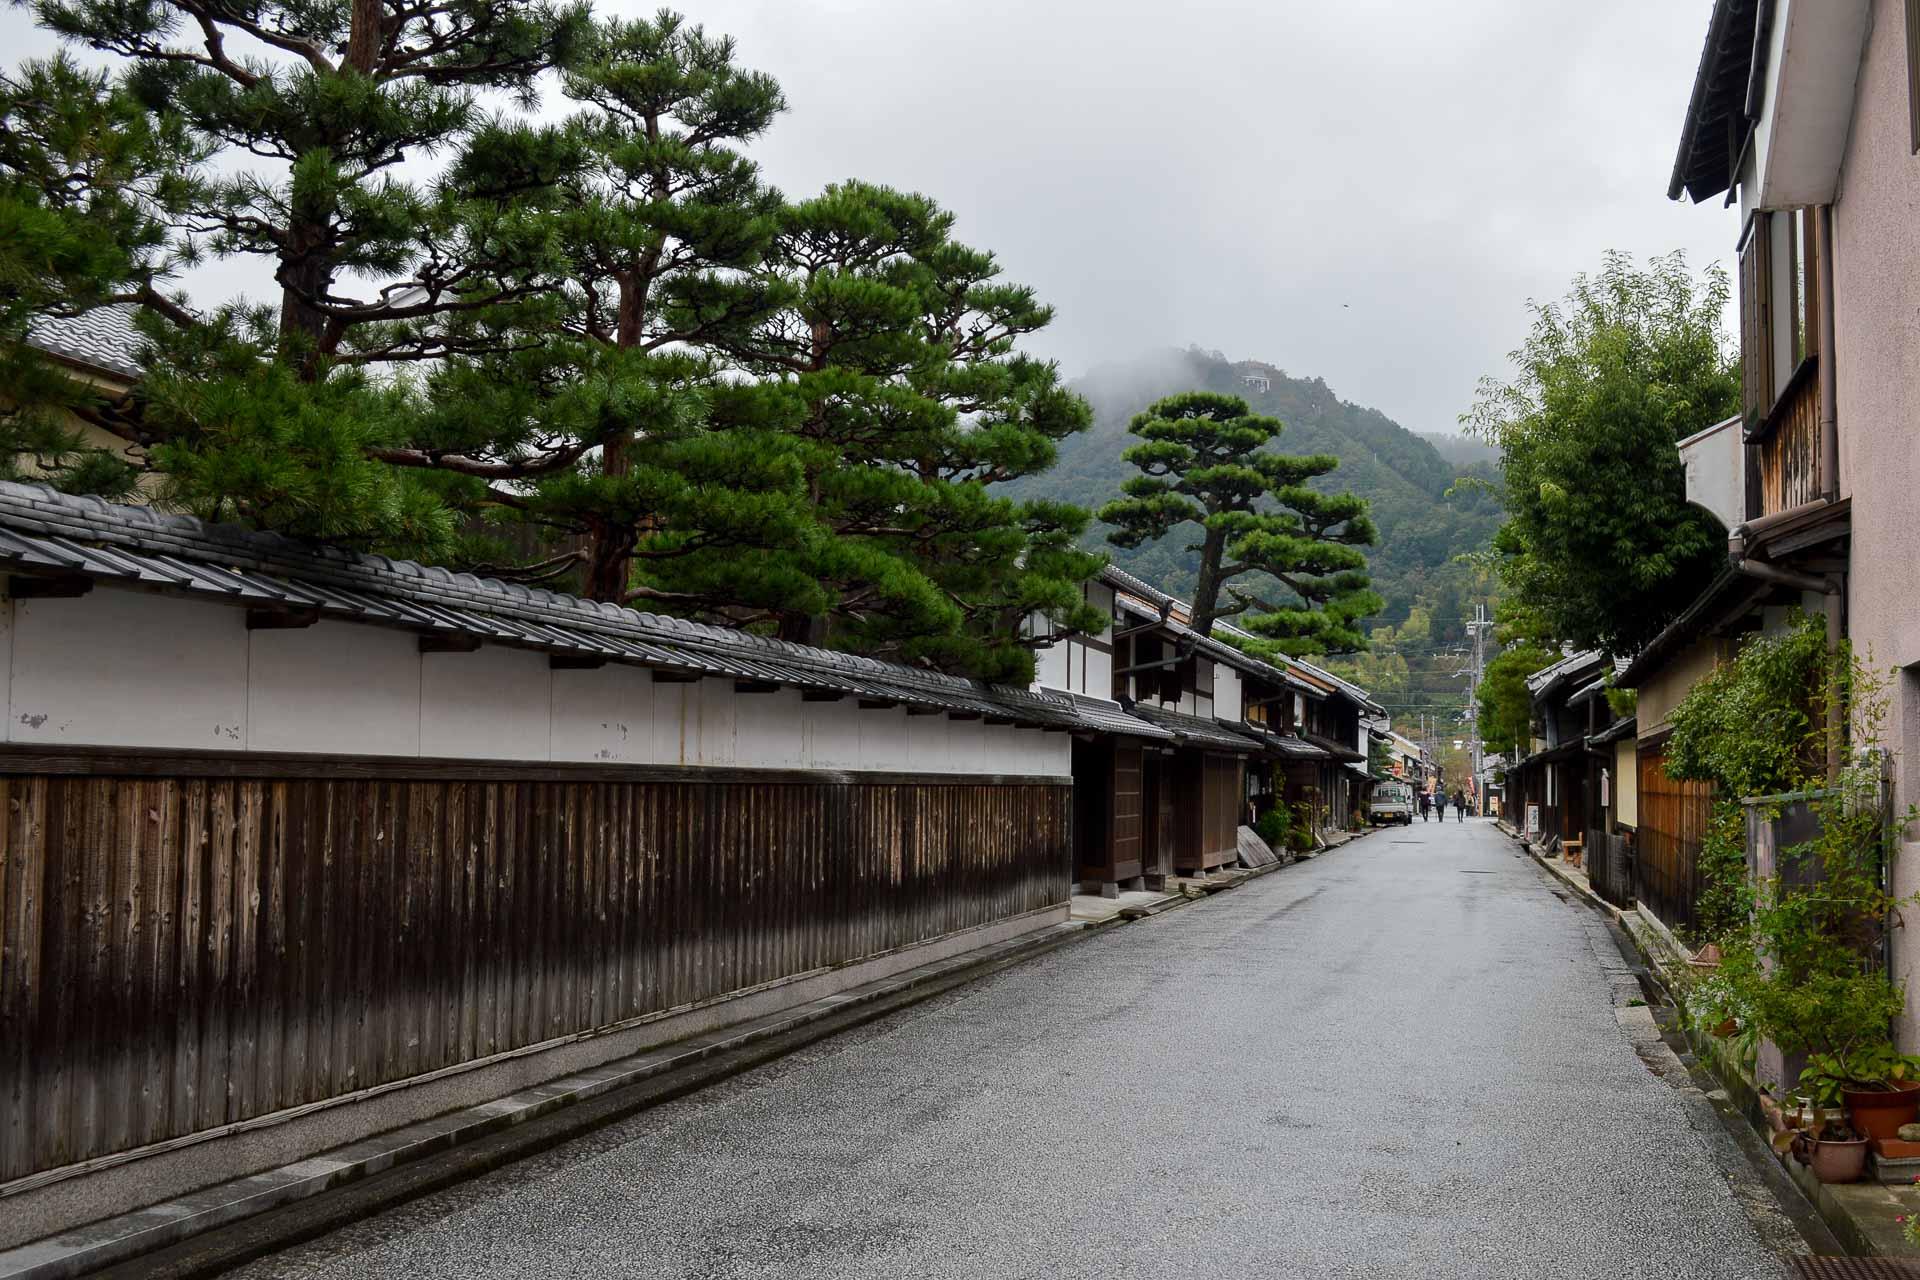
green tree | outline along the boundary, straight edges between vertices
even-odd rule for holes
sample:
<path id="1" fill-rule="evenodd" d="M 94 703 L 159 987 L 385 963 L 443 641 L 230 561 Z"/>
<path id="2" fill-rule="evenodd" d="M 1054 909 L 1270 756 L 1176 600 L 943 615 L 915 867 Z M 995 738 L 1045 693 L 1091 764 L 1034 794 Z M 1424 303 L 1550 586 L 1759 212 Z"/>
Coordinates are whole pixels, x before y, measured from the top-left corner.
<path id="1" fill-rule="evenodd" d="M 561 91 L 584 108 L 568 124 L 583 161 L 559 179 L 546 212 L 560 249 L 557 316 L 535 311 L 514 343 L 478 356 L 444 362 L 431 381 L 429 400 L 437 407 L 427 437 L 446 448 L 474 447 L 505 418 L 521 424 L 513 434 L 598 448 L 518 489 L 490 491 L 486 501 L 510 520 L 537 524 L 549 540 L 576 547 L 578 583 L 590 599 L 631 600 L 635 546 L 647 531 L 696 526 L 734 540 L 751 535 L 764 503 L 740 504 L 735 495 L 776 482 L 789 450 L 769 431 L 728 431 L 744 408 L 777 427 L 763 402 L 728 400 L 735 418 L 727 418 L 714 347 L 764 315 L 773 302 L 754 274 L 780 225 L 782 201 L 740 149 L 769 127 L 786 103 L 772 78 L 735 65 L 733 44 L 664 9 L 650 19 L 606 21 L 563 73 Z M 685 556 L 708 542 L 654 540 L 653 555 Z"/>
<path id="2" fill-rule="evenodd" d="M 1515 757 L 1526 754 L 1531 742 L 1531 704 L 1526 678 L 1557 660 L 1558 655 L 1536 641 L 1523 640 L 1511 645 L 1487 663 L 1477 693 L 1478 703 L 1477 712 L 1479 732 L 1485 751 Z"/>
<path id="3" fill-rule="evenodd" d="M 1642 647 L 1704 587 L 1724 556 L 1725 531 L 1710 513 L 1688 503 L 1676 442 L 1736 413 L 1740 376 L 1721 325 L 1729 284 L 1717 267 L 1696 277 L 1679 254 L 1653 259 L 1642 269 L 1624 254 L 1610 253 L 1599 275 L 1577 277 L 1566 300 L 1534 307 L 1534 325 L 1523 347 L 1513 355 L 1520 372 L 1511 382 L 1483 379 L 1473 409 L 1461 419 L 1471 433 L 1501 448 L 1507 520 L 1494 539 L 1508 595 L 1525 602 L 1557 640 L 1625 655 Z"/>
<path id="4" fill-rule="evenodd" d="M 1208 634 L 1216 620 L 1243 615 L 1242 625 L 1276 650 L 1296 655 L 1351 652 L 1366 646 L 1359 622 L 1383 604 L 1369 586 L 1364 552 L 1377 536 L 1363 501 L 1350 494 L 1329 495 L 1309 487 L 1309 482 L 1335 470 L 1339 460 L 1329 455 L 1290 456 L 1266 450 L 1284 429 L 1279 420 L 1252 414 L 1243 398 L 1215 393 L 1191 392 L 1158 400 L 1130 422 L 1128 432 L 1141 440 L 1121 455 L 1142 473 L 1125 481 L 1125 497 L 1101 507 L 1097 518 L 1115 527 L 1109 539 L 1127 549 L 1165 537 L 1178 526 L 1197 526 L 1198 579 L 1193 598 L 1193 626 Z M 1276 603 L 1236 580 L 1264 574 L 1292 594 Z"/>
<path id="5" fill-rule="evenodd" d="M 587 32 L 586 9 L 534 0 L 456 0 L 428 6 L 381 0 L 316 5 L 287 0 L 232 5 L 196 0 L 36 0 L 35 16 L 56 34 L 122 59 L 118 82 L 178 143 L 160 162 L 167 175 L 167 252 L 150 254 L 103 300 L 137 304 L 154 359 L 134 412 L 92 416 L 167 475 L 161 496 L 180 505 L 307 534 L 415 551 L 444 547 L 454 525 L 447 494 L 521 479 L 574 463 L 590 445 L 476 430 L 474 449 L 448 449 L 414 440 L 410 402 L 369 369 L 418 364 L 501 342 L 507 330 L 477 319 L 547 297 L 556 250 L 551 227 L 525 199 L 544 196 L 575 159 L 567 131 L 536 129 L 485 108 L 483 95 L 503 92 L 530 108 L 539 76 L 567 60 Z M 167 270 L 211 256 L 255 258 L 269 268 L 277 296 L 269 302 L 199 308 L 167 289 Z M 447 160 L 439 177 L 412 179 L 401 166 L 431 155 Z"/>
<path id="6" fill-rule="evenodd" d="M 127 406 L 54 366 L 25 343 L 30 330 L 46 320 L 74 316 L 167 271 L 169 233 L 164 218 L 172 192 L 167 164 L 195 152 L 174 122 L 154 117 L 104 72 L 84 70 L 65 57 L 26 62 L 13 74 L 0 74 L 0 406 L 0 475 L 15 480 L 29 475 L 70 491 L 120 497 L 131 490 L 139 468 L 115 451 L 88 441 L 73 423 L 76 415 L 124 412 Z"/>
<path id="7" fill-rule="evenodd" d="M 915 660 L 985 676 L 1027 679 L 1033 660 L 1018 624 L 1037 611 L 1069 631 L 1097 628 L 1103 621 L 1083 601 L 1080 585 L 1101 563 L 1074 545 L 1088 517 L 1072 505 L 998 498 L 987 486 L 1051 466 L 1057 440 L 1086 428 L 1086 404 L 1061 386 L 1054 366 L 1017 352 L 1017 341 L 1047 325 L 1053 314 L 1025 287 L 1004 283 L 993 256 L 952 239 L 952 216 L 925 196 L 849 181 L 790 206 L 755 278 L 770 305 L 746 331 L 721 341 L 730 368 L 753 376 L 752 386 L 716 388 L 731 433 L 764 431 L 771 447 L 738 454 L 714 444 L 716 464 L 753 463 L 760 471 L 725 500 L 754 507 L 751 522 L 688 511 L 688 522 L 644 530 L 636 544 L 635 592 L 684 611 L 772 629 L 784 638 Z"/>

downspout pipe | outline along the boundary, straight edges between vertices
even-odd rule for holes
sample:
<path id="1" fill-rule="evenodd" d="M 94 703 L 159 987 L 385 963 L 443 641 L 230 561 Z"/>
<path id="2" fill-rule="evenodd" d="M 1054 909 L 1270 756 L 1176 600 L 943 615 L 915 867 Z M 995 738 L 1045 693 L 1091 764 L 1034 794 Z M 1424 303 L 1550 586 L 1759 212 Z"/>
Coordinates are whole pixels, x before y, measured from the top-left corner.
<path id="1" fill-rule="evenodd" d="M 1840 496 L 1838 464 L 1837 383 L 1835 360 L 1835 338 L 1832 205 L 1819 205 L 1814 211 L 1817 246 L 1818 328 L 1820 393 L 1819 398 L 1819 448 L 1820 494 L 1828 503 L 1837 502 Z"/>

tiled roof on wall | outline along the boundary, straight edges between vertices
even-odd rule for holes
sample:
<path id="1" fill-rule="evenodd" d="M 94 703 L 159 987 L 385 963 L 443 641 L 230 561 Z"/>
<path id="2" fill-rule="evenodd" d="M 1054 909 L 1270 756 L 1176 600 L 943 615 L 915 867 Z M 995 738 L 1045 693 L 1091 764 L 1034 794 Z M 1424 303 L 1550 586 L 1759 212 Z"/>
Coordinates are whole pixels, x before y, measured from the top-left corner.
<path id="1" fill-rule="evenodd" d="M 28 575 L 82 577 L 271 611 L 300 612 L 417 632 L 424 636 L 458 637 L 674 672 L 813 689 L 1043 728 L 1124 732 L 1157 739 L 1165 734 L 1118 708 L 1086 707 L 1067 693 L 1016 688 L 767 638 L 435 567 L 302 542 L 272 533 L 59 493 L 45 486 L 0 482 L 0 570 Z"/>

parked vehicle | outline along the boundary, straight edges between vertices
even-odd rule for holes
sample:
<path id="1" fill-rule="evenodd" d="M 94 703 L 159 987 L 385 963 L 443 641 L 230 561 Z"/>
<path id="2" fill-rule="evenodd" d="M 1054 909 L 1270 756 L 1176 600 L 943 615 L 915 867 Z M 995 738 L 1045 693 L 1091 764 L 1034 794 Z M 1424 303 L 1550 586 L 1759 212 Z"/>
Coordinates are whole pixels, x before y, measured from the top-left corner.
<path id="1" fill-rule="evenodd" d="M 1412 786 L 1403 782 L 1380 782 L 1374 786 L 1368 814 L 1369 820 L 1376 825 L 1390 823 L 1411 824 L 1414 812 L 1414 799 Z"/>

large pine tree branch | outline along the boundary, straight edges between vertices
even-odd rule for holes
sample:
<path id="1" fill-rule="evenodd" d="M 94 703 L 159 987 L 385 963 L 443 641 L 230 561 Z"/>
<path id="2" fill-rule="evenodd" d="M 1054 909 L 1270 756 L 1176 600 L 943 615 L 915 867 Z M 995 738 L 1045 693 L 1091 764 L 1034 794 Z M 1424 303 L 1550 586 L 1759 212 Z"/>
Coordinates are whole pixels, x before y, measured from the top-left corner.
<path id="1" fill-rule="evenodd" d="M 507 461 L 489 461 L 450 450 L 391 447 L 371 447 L 366 450 L 367 456 L 394 466 L 439 470 L 488 480 L 503 481 L 526 479 L 553 473 L 571 465 L 593 447 L 596 441 L 582 440 L 550 448 L 536 457 Z"/>

